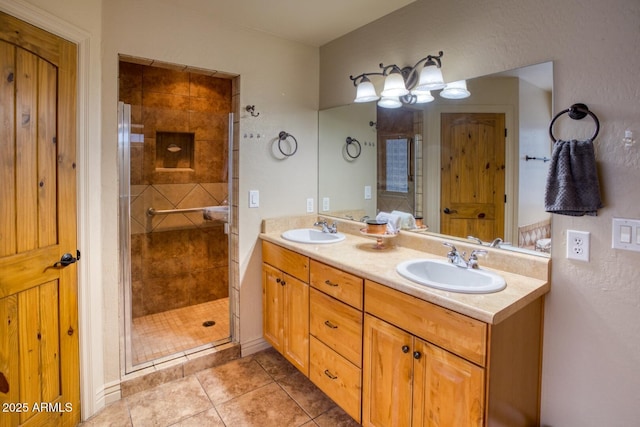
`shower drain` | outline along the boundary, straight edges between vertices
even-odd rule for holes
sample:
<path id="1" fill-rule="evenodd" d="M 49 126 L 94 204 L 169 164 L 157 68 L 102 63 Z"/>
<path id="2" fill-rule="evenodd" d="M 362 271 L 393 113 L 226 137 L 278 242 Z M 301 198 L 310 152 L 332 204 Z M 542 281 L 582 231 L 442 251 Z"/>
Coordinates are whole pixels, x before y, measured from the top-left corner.
<path id="1" fill-rule="evenodd" d="M 211 320 L 208 320 L 204 322 L 203 321 L 202 326 L 206 327 L 210 327 L 215 325 L 215 321 Z"/>

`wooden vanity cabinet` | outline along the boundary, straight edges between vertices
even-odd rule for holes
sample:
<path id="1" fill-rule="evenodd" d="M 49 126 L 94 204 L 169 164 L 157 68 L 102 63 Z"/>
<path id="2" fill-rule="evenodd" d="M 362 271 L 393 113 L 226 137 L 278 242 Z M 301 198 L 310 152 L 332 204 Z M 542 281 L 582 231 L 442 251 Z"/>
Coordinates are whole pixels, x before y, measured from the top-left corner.
<path id="1" fill-rule="evenodd" d="M 476 426 L 493 425 L 524 426 L 539 425 L 539 398 L 542 313 L 542 297 L 497 325 L 490 325 L 368 280 L 365 285 L 364 353 L 363 358 L 363 400 L 362 425 L 367 426 Z"/>
<path id="2" fill-rule="evenodd" d="M 399 328 L 366 313 L 365 320 L 363 391 L 363 426 L 483 426 L 484 378 L 484 369 L 421 339 Z"/>
<path id="3" fill-rule="evenodd" d="M 266 340 L 289 361 L 308 377 L 309 374 L 309 258 L 268 242 L 263 241 L 263 295 L 263 333 Z"/>
<path id="4" fill-rule="evenodd" d="M 357 421 L 361 421 L 362 347 L 363 319 L 363 279 L 311 259 L 310 285 L 310 369 L 309 378 L 348 414 Z"/>

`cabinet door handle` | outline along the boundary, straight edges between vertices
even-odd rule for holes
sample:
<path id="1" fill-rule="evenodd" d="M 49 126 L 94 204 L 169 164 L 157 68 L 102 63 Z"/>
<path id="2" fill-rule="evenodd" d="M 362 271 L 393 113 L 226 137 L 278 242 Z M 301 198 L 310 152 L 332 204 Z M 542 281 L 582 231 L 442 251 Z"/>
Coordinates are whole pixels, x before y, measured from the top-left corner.
<path id="1" fill-rule="evenodd" d="M 283 286 L 287 285 L 285 284 L 287 283 L 283 280 L 279 283 Z"/>
<path id="2" fill-rule="evenodd" d="M 416 359 L 416 360 L 421 358 L 421 353 L 417 351 L 414 351 L 413 354 L 414 359 Z"/>
<path id="3" fill-rule="evenodd" d="M 403 346 L 402 347 L 402 352 L 404 353 L 408 353 L 410 349 L 409 346 L 405 345 Z"/>
<path id="4" fill-rule="evenodd" d="M 336 283 L 331 282 L 328 278 L 326 281 L 325 279 L 325 284 L 329 286 L 336 287 L 340 286 Z"/>
<path id="5" fill-rule="evenodd" d="M 280 277 L 279 279 L 278 277 L 276 280 L 276 283 L 280 283 L 281 281 Z"/>
<path id="6" fill-rule="evenodd" d="M 328 377 L 333 380 L 336 380 L 338 377 L 334 375 L 327 369 L 324 372 L 324 374 Z"/>
<path id="7" fill-rule="evenodd" d="M 338 326 L 333 324 L 331 321 L 327 320 L 324 323 L 326 326 L 332 329 L 337 329 L 338 327 Z"/>

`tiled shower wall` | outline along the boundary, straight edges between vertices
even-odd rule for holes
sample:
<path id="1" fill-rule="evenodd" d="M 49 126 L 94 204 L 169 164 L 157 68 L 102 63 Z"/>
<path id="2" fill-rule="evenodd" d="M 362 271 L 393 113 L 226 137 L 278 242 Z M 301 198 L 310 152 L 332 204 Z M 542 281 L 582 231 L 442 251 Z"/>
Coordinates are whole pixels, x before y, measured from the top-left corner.
<path id="1" fill-rule="evenodd" d="M 146 211 L 151 207 L 160 210 L 225 205 L 228 199 L 228 126 L 229 114 L 232 110 L 232 80 L 203 74 L 129 62 L 120 62 L 119 89 L 120 100 L 132 105 L 131 180 L 131 230 L 132 316 L 137 317 L 200 303 L 228 296 L 228 236 L 224 231 L 224 223 L 219 221 L 205 221 L 201 213 L 177 214 L 149 216 Z M 166 167 L 163 157 L 173 155 L 165 149 L 157 150 L 158 132 L 181 133 L 192 140 L 193 157 L 187 166 L 182 161 L 177 168 Z"/>

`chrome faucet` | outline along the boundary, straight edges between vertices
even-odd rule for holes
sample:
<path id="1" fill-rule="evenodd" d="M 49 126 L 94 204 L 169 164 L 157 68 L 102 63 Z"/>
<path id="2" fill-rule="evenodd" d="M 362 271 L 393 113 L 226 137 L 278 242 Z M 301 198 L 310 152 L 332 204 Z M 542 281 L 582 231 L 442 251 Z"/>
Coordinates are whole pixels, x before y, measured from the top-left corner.
<path id="1" fill-rule="evenodd" d="M 484 244 L 482 240 L 474 236 L 470 235 L 466 237 L 468 238 L 467 239 L 471 240 L 477 243 L 482 246 Z"/>
<path id="2" fill-rule="evenodd" d="M 478 261 L 478 255 L 486 255 L 487 251 L 483 249 L 475 249 L 471 252 L 468 262 L 465 258 L 466 252 L 460 253 L 457 249 L 453 244 L 446 242 L 442 244 L 450 249 L 447 255 L 447 259 L 452 263 L 457 266 L 461 268 L 470 268 L 475 269 L 479 268 Z"/>
<path id="3" fill-rule="evenodd" d="M 503 244 L 508 245 L 511 243 L 505 242 L 502 240 L 504 239 L 497 237 L 499 238 L 495 238 L 489 245 L 490 247 L 495 248 L 501 248 L 499 247 Z"/>
<path id="4" fill-rule="evenodd" d="M 327 220 L 323 220 L 314 223 L 314 226 L 321 226 L 322 228 L 322 232 L 325 233 L 337 233 L 337 225 L 335 221 L 330 227 L 326 221 Z"/>

